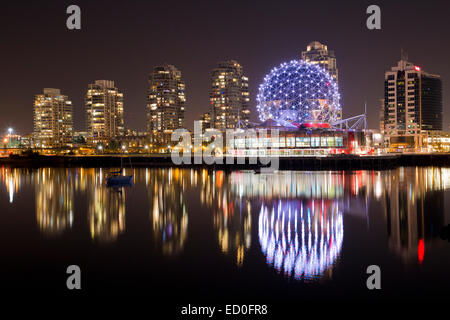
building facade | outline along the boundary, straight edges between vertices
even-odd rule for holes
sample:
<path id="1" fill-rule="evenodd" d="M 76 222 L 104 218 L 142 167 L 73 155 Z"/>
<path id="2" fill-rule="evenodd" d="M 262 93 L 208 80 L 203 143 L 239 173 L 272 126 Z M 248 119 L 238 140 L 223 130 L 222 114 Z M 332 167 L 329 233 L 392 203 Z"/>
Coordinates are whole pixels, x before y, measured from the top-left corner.
<path id="1" fill-rule="evenodd" d="M 150 74 L 148 82 L 147 109 L 147 130 L 152 144 L 163 145 L 167 144 L 171 142 L 171 135 L 173 131 L 180 128 L 184 128 L 184 118 L 186 98 L 185 93 L 185 84 L 182 80 L 181 72 L 174 65 L 163 65 L 154 67 L 153 72 Z"/>
<path id="2" fill-rule="evenodd" d="M 306 51 L 302 51 L 302 60 L 313 64 L 317 64 L 329 72 L 329 73 L 335 80 L 338 84 L 338 71 L 335 54 L 333 50 L 328 50 L 327 46 L 317 41 L 312 41 L 314 42 L 309 43 L 307 47 Z"/>
<path id="3" fill-rule="evenodd" d="M 44 88 L 42 94 L 35 95 L 34 104 L 34 128 L 33 135 L 35 147 L 42 148 L 58 148 L 70 146 L 72 145 L 73 130 L 73 110 L 72 103 L 66 95 L 61 94 L 60 89 L 48 88 Z"/>
<path id="4" fill-rule="evenodd" d="M 250 116 L 249 103 L 248 77 L 243 74 L 243 67 L 236 61 L 231 60 L 227 61 L 219 62 L 217 67 L 211 73 L 210 113 L 211 121 L 211 127 L 220 130 L 233 129 L 238 126 L 243 125 L 248 125 Z"/>
<path id="5" fill-rule="evenodd" d="M 419 67 L 403 59 L 396 66 L 385 72 L 384 122 L 384 131 L 386 141 L 391 151 L 422 151 L 424 147 L 424 137 L 431 131 L 441 131 L 443 118 L 442 97 L 442 83 L 439 75 L 434 75 L 425 72 Z"/>
<path id="6" fill-rule="evenodd" d="M 87 125 L 88 139 L 89 143 L 106 143 L 123 135 L 124 133 L 124 120 L 123 116 L 124 112 L 123 95 L 115 86 L 114 81 L 108 80 L 96 80 L 94 84 L 89 84 L 85 100 L 87 119 Z"/>
<path id="7" fill-rule="evenodd" d="M 202 114 L 200 119 L 202 126 L 202 130 L 209 129 L 211 128 L 211 117 L 210 112 L 207 112 Z"/>

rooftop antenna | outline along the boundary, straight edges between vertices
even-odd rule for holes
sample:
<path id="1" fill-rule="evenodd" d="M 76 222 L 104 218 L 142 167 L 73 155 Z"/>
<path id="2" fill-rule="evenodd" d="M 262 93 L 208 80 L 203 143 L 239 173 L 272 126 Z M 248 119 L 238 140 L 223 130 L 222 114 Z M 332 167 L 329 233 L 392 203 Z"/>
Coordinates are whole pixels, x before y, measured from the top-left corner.
<path id="1" fill-rule="evenodd" d="M 407 54 L 403 49 L 402 47 L 401 49 L 401 60 L 407 61 L 408 60 L 408 56 Z"/>

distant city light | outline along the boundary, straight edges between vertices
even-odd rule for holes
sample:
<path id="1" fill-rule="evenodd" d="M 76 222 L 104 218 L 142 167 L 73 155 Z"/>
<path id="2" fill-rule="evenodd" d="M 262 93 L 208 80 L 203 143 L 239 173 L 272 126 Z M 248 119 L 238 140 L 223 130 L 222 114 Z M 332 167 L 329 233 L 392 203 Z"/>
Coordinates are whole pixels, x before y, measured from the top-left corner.
<path id="1" fill-rule="evenodd" d="M 418 66 L 416 66 L 413 68 L 417 71 L 420 71 L 422 69 Z"/>

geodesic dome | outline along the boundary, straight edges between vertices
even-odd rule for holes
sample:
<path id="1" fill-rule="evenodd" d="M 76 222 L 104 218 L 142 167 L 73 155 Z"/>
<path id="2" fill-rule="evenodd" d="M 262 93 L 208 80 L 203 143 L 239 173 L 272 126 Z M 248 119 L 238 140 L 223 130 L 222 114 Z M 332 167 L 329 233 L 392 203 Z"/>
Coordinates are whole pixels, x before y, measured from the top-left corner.
<path id="1" fill-rule="evenodd" d="M 318 65 L 309 63 L 302 60 L 294 60 L 287 63 L 284 63 L 274 69 L 264 78 L 264 82 L 260 85 L 257 97 L 257 109 L 261 121 L 266 121 L 267 119 L 284 120 L 289 120 L 299 124 L 310 122 L 332 123 L 339 119 L 341 114 L 340 97 L 337 84 L 332 76 L 325 70 Z"/>

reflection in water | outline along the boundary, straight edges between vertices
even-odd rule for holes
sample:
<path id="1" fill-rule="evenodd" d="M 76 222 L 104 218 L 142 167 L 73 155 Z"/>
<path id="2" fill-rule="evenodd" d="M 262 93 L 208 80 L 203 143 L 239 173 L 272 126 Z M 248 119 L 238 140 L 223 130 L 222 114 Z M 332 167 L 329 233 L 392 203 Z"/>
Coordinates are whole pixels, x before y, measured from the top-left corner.
<path id="1" fill-rule="evenodd" d="M 331 276 L 341 248 L 343 236 L 343 219 L 349 215 L 364 220 L 365 231 L 381 221 L 386 225 L 389 249 L 401 257 L 405 263 L 421 263 L 426 260 L 431 247 L 439 245 L 439 230 L 450 222 L 445 215 L 444 193 L 450 186 L 450 168 L 401 168 L 385 171 L 323 172 L 306 172 L 286 171 L 273 174 L 255 174 L 251 172 L 237 171 L 228 174 L 222 171 L 175 169 L 134 169 L 135 189 L 146 188 L 149 196 L 149 215 L 153 237 L 162 254 L 171 255 L 179 253 L 184 249 L 188 233 L 188 218 L 187 205 L 199 200 L 208 213 L 212 214 L 213 219 L 200 222 L 205 225 L 211 220 L 218 245 L 222 253 L 232 256 L 237 266 L 242 266 L 247 259 L 251 244 L 258 245 L 258 241 L 269 264 L 278 271 L 293 277 L 307 279 Z M 73 230 L 74 221 L 87 221 L 92 240 L 103 242 L 112 242 L 125 232 L 126 196 L 131 189 L 107 189 L 104 179 L 105 169 L 61 168 L 22 169 L 2 167 L 0 173 L 4 204 L 15 208 L 18 197 L 26 197 L 24 186 L 35 191 L 34 213 L 40 233 L 54 235 Z M 382 204 L 384 216 L 378 214 L 378 209 L 369 216 L 369 205 L 374 200 Z M 75 196 L 88 202 L 76 205 L 77 216 L 74 212 Z M 148 219 L 148 213 L 142 213 L 142 219 Z M 252 222 L 255 229 L 252 239 Z"/>
<path id="2" fill-rule="evenodd" d="M 329 277 L 331 277 L 332 267 L 342 248 L 343 236 L 343 216 L 338 207 L 337 202 L 321 200 L 323 201 L 280 201 L 272 206 L 262 205 L 259 218 L 259 237 L 262 250 L 267 259 L 267 263 L 287 276 L 292 276 L 297 279 L 304 279 L 308 280 L 321 278 L 324 273 L 328 270 Z"/>
<path id="3" fill-rule="evenodd" d="M 340 253 L 343 241 L 343 211 L 348 203 L 357 203 L 358 208 L 366 208 L 364 199 L 368 189 L 362 188 L 363 176 L 358 174 L 348 176 L 338 172 L 300 172 L 288 171 L 275 174 L 256 174 L 249 172 L 232 172 L 231 177 L 231 190 L 235 198 L 254 199 L 261 203 L 258 221 L 258 232 L 261 248 L 268 264 L 287 277 L 310 280 L 326 277 L 331 278 L 333 268 Z M 365 218 L 366 209 L 358 211 L 358 215 Z M 356 200 L 357 195 L 360 199 L 363 194 L 362 200 Z"/>
<path id="4" fill-rule="evenodd" d="M 21 183 L 20 177 L 20 173 L 18 169 L 8 168 L 2 167 L 1 170 L 1 179 L 6 188 L 9 198 L 9 202 L 13 204 L 14 198 L 14 196 L 18 191 L 20 187 L 20 181 Z"/>
<path id="5" fill-rule="evenodd" d="M 232 194 L 231 189 L 234 183 L 229 183 L 230 175 L 226 175 L 223 171 L 218 171 L 208 174 L 205 169 L 202 173 L 203 182 L 200 196 L 203 204 L 210 210 L 212 209 L 214 229 L 217 235 L 217 240 L 221 250 L 225 254 L 229 254 L 233 256 L 238 267 L 243 265 L 245 254 L 249 250 L 251 243 L 251 204 L 249 200 L 236 197 Z"/>
<path id="6" fill-rule="evenodd" d="M 90 233 L 92 239 L 101 242 L 112 242 L 117 240 L 118 236 L 125 231 L 125 198 L 126 187 L 116 188 L 110 188 L 105 185 L 103 169 L 87 169 L 82 172 L 87 175 L 88 185 L 88 216 Z"/>
<path id="7" fill-rule="evenodd" d="M 217 232 L 218 240 L 221 250 L 226 254 L 231 254 L 236 257 L 236 262 L 237 266 L 242 266 L 244 260 L 245 252 L 250 248 L 251 240 L 251 206 L 248 200 L 244 203 L 239 201 L 231 201 L 228 203 L 225 198 L 222 198 L 222 208 L 218 208 L 218 210 L 214 212 L 214 227 Z"/>
<path id="8" fill-rule="evenodd" d="M 160 169 L 153 171 L 151 175 L 146 175 L 148 179 L 147 181 L 150 201 L 150 215 L 152 223 L 153 233 L 157 246 L 161 248 L 163 254 L 168 255 L 178 254 L 183 250 L 187 236 L 188 216 L 185 201 L 184 191 L 188 186 L 188 182 L 187 178 L 189 171 L 177 169 L 171 169 L 167 170 Z"/>
<path id="9" fill-rule="evenodd" d="M 239 171 L 231 173 L 231 181 L 233 194 L 237 196 L 243 196 L 251 198 L 261 197 L 265 199 L 282 198 L 295 198 L 299 197 L 312 198 L 333 198 L 342 197 L 344 193 L 343 174 L 328 172 L 307 172 L 285 171 L 274 174 L 255 174 L 248 172 Z"/>
<path id="10" fill-rule="evenodd" d="M 405 261 L 414 260 L 420 264 L 424 260 L 426 248 L 439 240 L 440 229 L 445 225 L 444 190 L 450 186 L 450 173 L 448 169 L 438 168 L 399 168 L 388 175 L 380 176 L 379 183 L 385 191 L 381 199 L 383 204 L 389 239 L 389 247 Z"/>
<path id="11" fill-rule="evenodd" d="M 36 210 L 36 219 L 42 233 L 49 235 L 59 234 L 66 230 L 71 228 L 73 223 L 73 206 L 74 190 L 70 183 L 71 177 L 71 172 L 67 170 L 54 170 L 47 168 L 39 169 L 35 176 Z"/>

